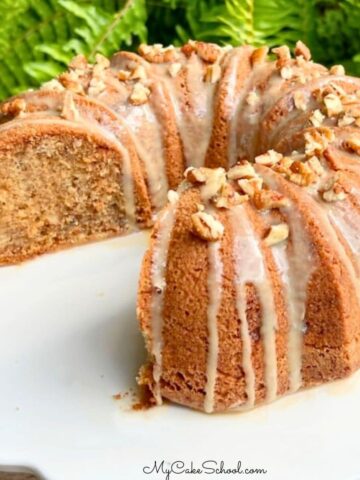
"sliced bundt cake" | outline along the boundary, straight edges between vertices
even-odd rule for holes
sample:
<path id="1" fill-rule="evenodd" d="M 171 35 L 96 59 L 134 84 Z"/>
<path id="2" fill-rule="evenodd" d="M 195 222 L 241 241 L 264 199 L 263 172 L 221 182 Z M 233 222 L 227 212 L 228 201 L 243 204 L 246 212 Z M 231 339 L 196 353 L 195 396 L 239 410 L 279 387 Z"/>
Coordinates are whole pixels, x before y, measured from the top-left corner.
<path id="1" fill-rule="evenodd" d="M 308 386 L 346 376 L 359 366 L 359 339 L 360 167 L 360 80 L 346 75 L 341 65 L 328 69 L 311 61 L 311 54 L 303 43 L 298 41 L 293 58 L 285 45 L 272 50 L 273 58 L 268 58 L 268 49 L 248 46 L 233 48 L 192 41 L 180 48 L 142 45 L 138 53 L 118 52 L 110 61 L 98 54 L 94 65 L 76 56 L 66 72 L 37 91 L 27 92 L 0 105 L 0 264 L 13 263 L 56 248 L 125 233 L 150 226 L 156 213 L 156 222 L 150 247 L 144 260 L 139 289 L 138 312 L 150 359 L 139 375 L 140 382 L 148 386 L 157 404 L 164 398 L 208 412 L 249 407 Z"/>
<path id="2" fill-rule="evenodd" d="M 287 154 L 304 144 L 303 130 L 330 126 L 338 141 L 332 143 L 326 155 L 331 156 L 334 162 L 340 162 L 344 133 L 352 129 L 357 136 L 359 79 L 345 76 L 341 66 L 329 70 L 312 62 L 310 51 L 299 41 L 292 59 L 288 47 L 273 49 L 276 59 L 268 59 L 268 49 L 247 46 L 232 48 L 191 41 L 181 48 L 141 45 L 139 53 L 119 52 L 110 61 L 98 54 L 95 65 L 90 64 L 82 57 L 75 57 L 67 71 L 35 92 L 28 92 L 6 102 L 1 106 L 0 129 L 1 208 L 0 225 L 0 260 L 1 264 L 12 263 L 59 247 L 130 232 L 135 228 L 148 227 L 152 221 L 152 214 L 165 205 L 167 190 L 176 188 L 181 181 L 183 172 L 188 166 L 230 167 L 243 158 L 253 161 L 254 157 L 271 149 Z"/>

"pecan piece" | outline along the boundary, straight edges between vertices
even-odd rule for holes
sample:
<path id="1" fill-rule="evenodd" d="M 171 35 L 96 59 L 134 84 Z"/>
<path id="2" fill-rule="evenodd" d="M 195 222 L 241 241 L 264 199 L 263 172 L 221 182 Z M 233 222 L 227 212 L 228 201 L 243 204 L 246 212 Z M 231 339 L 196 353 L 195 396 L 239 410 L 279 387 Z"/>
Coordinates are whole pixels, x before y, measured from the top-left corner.
<path id="1" fill-rule="evenodd" d="M 204 240 L 209 241 L 216 241 L 220 239 L 223 235 L 224 231 L 224 227 L 222 223 L 216 219 L 211 215 L 203 211 L 199 211 L 191 216 L 192 224 L 191 230 L 193 234 L 199 237 Z"/>
<path id="2" fill-rule="evenodd" d="M 280 224 L 271 226 L 269 231 L 264 240 L 265 244 L 268 246 L 272 246 L 277 244 L 287 239 L 289 235 L 289 228 L 287 224 L 286 223 L 282 223 Z"/>

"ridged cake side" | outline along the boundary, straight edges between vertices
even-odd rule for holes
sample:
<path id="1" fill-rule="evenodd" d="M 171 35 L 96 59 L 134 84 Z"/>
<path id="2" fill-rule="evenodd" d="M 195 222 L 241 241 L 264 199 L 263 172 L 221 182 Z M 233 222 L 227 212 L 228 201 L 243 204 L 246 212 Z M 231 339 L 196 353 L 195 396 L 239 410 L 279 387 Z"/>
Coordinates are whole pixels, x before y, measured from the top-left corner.
<path id="1" fill-rule="evenodd" d="M 347 376 L 360 366 L 360 325 L 358 320 L 360 312 L 359 267 L 360 231 L 359 176 L 345 168 L 335 170 L 324 154 L 330 146 L 324 140 L 323 151 L 310 156 L 304 152 L 287 156 L 271 151 L 255 158 L 255 166 L 243 160 L 226 173 L 221 169 L 188 169 L 179 194 L 170 193 L 170 204 L 161 214 L 155 226 L 150 247 L 144 259 L 139 285 L 138 315 L 149 353 L 149 363 L 140 371 L 139 381 L 149 387 L 159 404 L 163 397 L 178 403 L 208 412 L 250 408 L 257 404 L 272 401 L 286 393 Z M 334 138 L 328 128 L 326 140 L 330 143 Z M 309 138 L 306 145 L 308 153 L 314 145 Z"/>

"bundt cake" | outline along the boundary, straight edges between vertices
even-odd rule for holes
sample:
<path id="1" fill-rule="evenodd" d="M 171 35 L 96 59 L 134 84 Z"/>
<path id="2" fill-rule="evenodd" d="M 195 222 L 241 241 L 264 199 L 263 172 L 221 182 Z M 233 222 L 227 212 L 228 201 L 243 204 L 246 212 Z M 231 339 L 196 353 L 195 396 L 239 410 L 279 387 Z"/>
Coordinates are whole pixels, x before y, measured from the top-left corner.
<path id="1" fill-rule="evenodd" d="M 341 162 L 338 152 L 344 132 L 357 131 L 356 98 L 349 103 L 341 102 L 342 97 L 356 94 L 360 86 L 358 79 L 345 76 L 341 65 L 329 70 L 310 61 L 310 51 L 299 41 L 293 60 L 287 47 L 272 49 L 277 58 L 274 62 L 267 59 L 268 48 L 263 47 L 256 49 L 249 46 L 231 48 L 191 41 L 181 48 L 141 45 L 138 53 L 118 52 L 110 61 L 98 54 L 93 65 L 80 56 L 72 60 L 68 71 L 44 85 L 37 91 L 30 91 L 4 102 L 0 108 L 0 264 L 14 263 L 46 251 L 69 245 L 126 233 L 152 225 L 153 214 L 166 204 L 167 191 L 178 187 L 186 167 L 228 167 L 245 158 L 251 160 L 272 148 L 284 154 L 301 147 L 304 129 L 330 126 L 337 140 L 328 147 L 336 161 Z"/>
<path id="2" fill-rule="evenodd" d="M 150 358 L 139 374 L 139 382 L 149 388 L 157 404 L 164 398 L 208 412 L 247 408 L 299 389 L 347 375 L 359 366 L 359 328 L 360 170 L 360 80 L 346 75 L 341 65 L 328 69 L 313 62 L 309 50 L 301 41 L 296 45 L 294 58 L 286 46 L 274 48 L 270 58 L 266 47 L 224 47 L 191 40 L 181 48 L 141 45 L 138 53 L 118 52 L 110 61 L 98 54 L 95 64 L 89 64 L 84 57 L 75 57 L 66 72 L 35 91 L 30 91 L 2 103 L 0 117 L 0 264 L 13 263 L 57 248 L 150 227 L 155 219 L 151 243 L 143 262 L 138 295 L 138 315 Z"/>

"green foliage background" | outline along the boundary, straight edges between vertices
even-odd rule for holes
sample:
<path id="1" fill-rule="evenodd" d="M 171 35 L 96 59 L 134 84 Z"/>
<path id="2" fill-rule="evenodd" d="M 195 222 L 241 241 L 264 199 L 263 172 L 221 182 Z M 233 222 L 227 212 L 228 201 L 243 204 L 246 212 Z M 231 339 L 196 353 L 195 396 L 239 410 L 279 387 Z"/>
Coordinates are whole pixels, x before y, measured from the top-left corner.
<path id="1" fill-rule="evenodd" d="M 311 48 L 315 60 L 329 65 L 340 63 L 344 64 L 348 72 L 360 75 L 360 0 L 92 0 L 0 0 L 0 98 L 4 98 L 19 91 L 36 86 L 61 72 L 74 54 L 82 53 L 92 59 L 97 52 L 109 55 L 121 48 L 135 49 L 139 42 L 174 44 L 179 44 L 190 38 L 234 45 L 249 43 L 257 45 L 266 44 L 272 46 L 285 43 L 291 46 L 300 38 Z"/>

